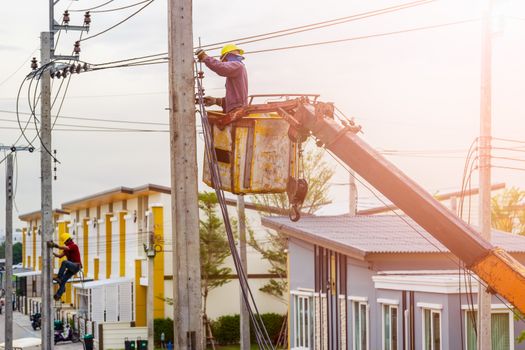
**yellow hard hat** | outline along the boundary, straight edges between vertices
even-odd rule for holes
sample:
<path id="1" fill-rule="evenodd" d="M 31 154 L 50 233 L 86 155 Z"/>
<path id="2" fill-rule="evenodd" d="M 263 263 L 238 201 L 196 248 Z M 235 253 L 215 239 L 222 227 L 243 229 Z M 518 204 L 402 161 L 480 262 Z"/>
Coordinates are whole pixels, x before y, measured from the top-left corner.
<path id="1" fill-rule="evenodd" d="M 227 53 L 237 50 L 239 51 L 240 55 L 242 55 L 244 54 L 244 50 L 241 49 L 234 44 L 232 43 L 228 44 L 227 44 L 222 48 L 221 53 L 221 60 L 224 58 Z"/>
<path id="2" fill-rule="evenodd" d="M 72 237 L 69 233 L 65 232 L 60 235 L 60 241 L 65 243 L 67 240 L 72 238 Z"/>

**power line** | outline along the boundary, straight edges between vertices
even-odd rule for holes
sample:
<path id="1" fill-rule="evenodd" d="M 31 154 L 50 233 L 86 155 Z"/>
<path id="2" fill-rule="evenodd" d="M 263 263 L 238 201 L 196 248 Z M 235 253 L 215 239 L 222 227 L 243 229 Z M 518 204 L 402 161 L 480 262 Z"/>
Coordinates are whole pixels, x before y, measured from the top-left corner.
<path id="1" fill-rule="evenodd" d="M 398 5 L 347 16 L 315 23 L 285 29 L 251 36 L 238 38 L 201 46 L 201 48 L 208 48 L 208 50 L 214 50 L 221 47 L 216 47 L 210 48 L 210 47 L 224 44 L 232 42 L 243 44 L 255 42 L 298 33 L 318 29 L 336 25 L 380 15 L 405 9 L 427 4 L 437 0 L 419 0 L 412 2 Z M 260 38 L 262 37 L 268 37 L 266 38 Z"/>
<path id="2" fill-rule="evenodd" d="M 80 40 L 78 41 L 85 41 L 94 38 L 107 32 L 117 27 L 132 18 L 143 10 L 156 0 L 150 0 L 147 4 L 143 6 L 135 12 L 130 15 L 114 25 L 102 31 L 90 36 Z"/>
<path id="3" fill-rule="evenodd" d="M 117 11 L 129 8 L 134 7 L 146 2 L 150 1 L 151 0 L 144 0 L 133 4 L 117 8 L 102 10 L 91 11 L 91 13 L 104 13 Z"/>
<path id="4" fill-rule="evenodd" d="M 0 82 L 0 86 L 1 86 L 11 79 L 12 77 L 22 69 L 38 50 L 38 49 L 39 48 L 35 49 L 23 63 L 12 73 L 3 80 Z"/>
<path id="5" fill-rule="evenodd" d="M 137 124 L 148 125 L 153 125 L 168 126 L 168 123 L 152 122 L 141 121 L 123 120 L 107 119 L 101 118 L 79 117 L 64 116 L 60 116 L 61 119 L 81 120 L 86 121 L 97 121 L 113 123 Z M 16 114 L 17 112 L 13 111 L 5 110 L 0 110 L 0 113 Z M 17 113 L 23 115 L 33 115 L 32 113 L 24 112 L 19 112 Z"/>
<path id="6" fill-rule="evenodd" d="M 102 4 L 91 8 L 85 9 L 75 9 L 69 11 L 73 12 L 82 12 L 91 11 L 100 8 L 109 4 L 113 2 L 115 0 L 110 0 Z"/>
<path id="7" fill-rule="evenodd" d="M 310 43 L 295 45 L 273 48 L 250 51 L 245 52 L 245 54 L 253 54 L 293 49 L 316 46 L 352 41 L 395 35 L 424 30 L 428 30 L 445 27 L 468 23 L 479 21 L 479 19 L 468 19 L 470 20 L 455 21 L 436 25 L 432 25 L 419 27 L 414 28 L 382 33 L 360 36 L 333 40 Z"/>

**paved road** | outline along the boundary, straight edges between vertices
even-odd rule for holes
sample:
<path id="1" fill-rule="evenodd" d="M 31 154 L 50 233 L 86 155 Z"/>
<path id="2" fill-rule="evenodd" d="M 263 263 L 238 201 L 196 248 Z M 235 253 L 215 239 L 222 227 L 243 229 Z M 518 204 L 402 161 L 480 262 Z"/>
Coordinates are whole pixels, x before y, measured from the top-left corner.
<path id="1" fill-rule="evenodd" d="M 33 331 L 29 317 L 18 312 L 13 313 L 14 326 L 13 324 L 14 339 L 26 337 L 35 337 L 40 338 L 41 336 L 40 330 Z M 83 349 L 82 343 L 74 343 L 69 342 L 65 343 L 60 343 L 55 346 L 57 350 L 79 350 Z M 0 343 L 4 342 L 5 334 L 5 308 L 0 316 Z"/>

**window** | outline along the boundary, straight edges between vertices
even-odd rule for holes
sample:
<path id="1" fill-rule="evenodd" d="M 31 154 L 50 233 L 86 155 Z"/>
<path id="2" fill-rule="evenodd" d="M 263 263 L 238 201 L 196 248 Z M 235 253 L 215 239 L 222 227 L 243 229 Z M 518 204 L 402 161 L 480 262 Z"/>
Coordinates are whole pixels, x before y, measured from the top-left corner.
<path id="1" fill-rule="evenodd" d="M 293 295 L 294 302 L 293 328 L 294 334 L 292 348 L 295 349 L 314 349 L 313 335 L 314 333 L 314 305 L 312 296 L 300 294 L 301 295 Z"/>
<path id="2" fill-rule="evenodd" d="M 353 344 L 353 350 L 368 350 L 368 307 L 367 303 L 358 301 L 352 301 L 352 306 L 353 337 L 354 335 Z"/>
<path id="3" fill-rule="evenodd" d="M 440 311 L 431 309 L 422 309 L 423 315 L 423 350 L 441 350 L 441 315 Z"/>
<path id="4" fill-rule="evenodd" d="M 392 305 L 384 304 L 382 308 L 383 342 L 383 350 L 397 350 L 397 335 L 398 313 L 398 306 Z"/>
<path id="5" fill-rule="evenodd" d="M 491 318 L 491 332 L 492 350 L 509 350 L 514 347 L 512 343 L 513 338 L 512 324 L 513 320 L 507 311 L 492 311 Z M 467 350 L 475 350 L 477 346 L 476 341 L 477 343 L 475 328 L 475 324 L 477 324 L 477 311 L 466 311 L 465 314 L 466 322 L 465 322 L 467 331 L 466 334 Z"/>

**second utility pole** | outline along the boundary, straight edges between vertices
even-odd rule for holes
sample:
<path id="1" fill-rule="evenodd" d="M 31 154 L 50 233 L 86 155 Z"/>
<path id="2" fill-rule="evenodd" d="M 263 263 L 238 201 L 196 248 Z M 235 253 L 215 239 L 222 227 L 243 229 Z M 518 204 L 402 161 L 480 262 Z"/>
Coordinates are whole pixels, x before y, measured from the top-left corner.
<path id="1" fill-rule="evenodd" d="M 173 259 L 174 333 L 174 348 L 180 350 L 201 350 L 202 346 L 201 284 L 200 271 L 200 251 L 198 203 L 196 143 L 195 89 L 192 22 L 192 0 L 168 0 L 169 44 L 169 86 L 171 171 Z"/>
<path id="2" fill-rule="evenodd" d="M 484 10 L 482 25 L 481 83 L 480 124 L 479 151 L 479 218 L 479 224 L 482 237 L 490 242 L 491 240 L 491 97 L 491 63 L 492 53 L 491 0 L 487 0 L 487 6 Z M 491 337 L 491 294 L 487 292 L 484 284 L 480 282 L 478 286 L 478 315 L 477 350 L 490 350 L 492 346 Z"/>
<path id="3" fill-rule="evenodd" d="M 13 253 L 12 249 L 13 245 L 13 232 L 12 221 L 13 199 L 13 156 L 11 152 L 7 157 L 6 186 L 6 204 L 5 233 L 6 237 L 5 246 L 5 315 L 5 344 L 4 348 L 7 350 L 13 350 L 13 301 L 12 278 Z"/>

